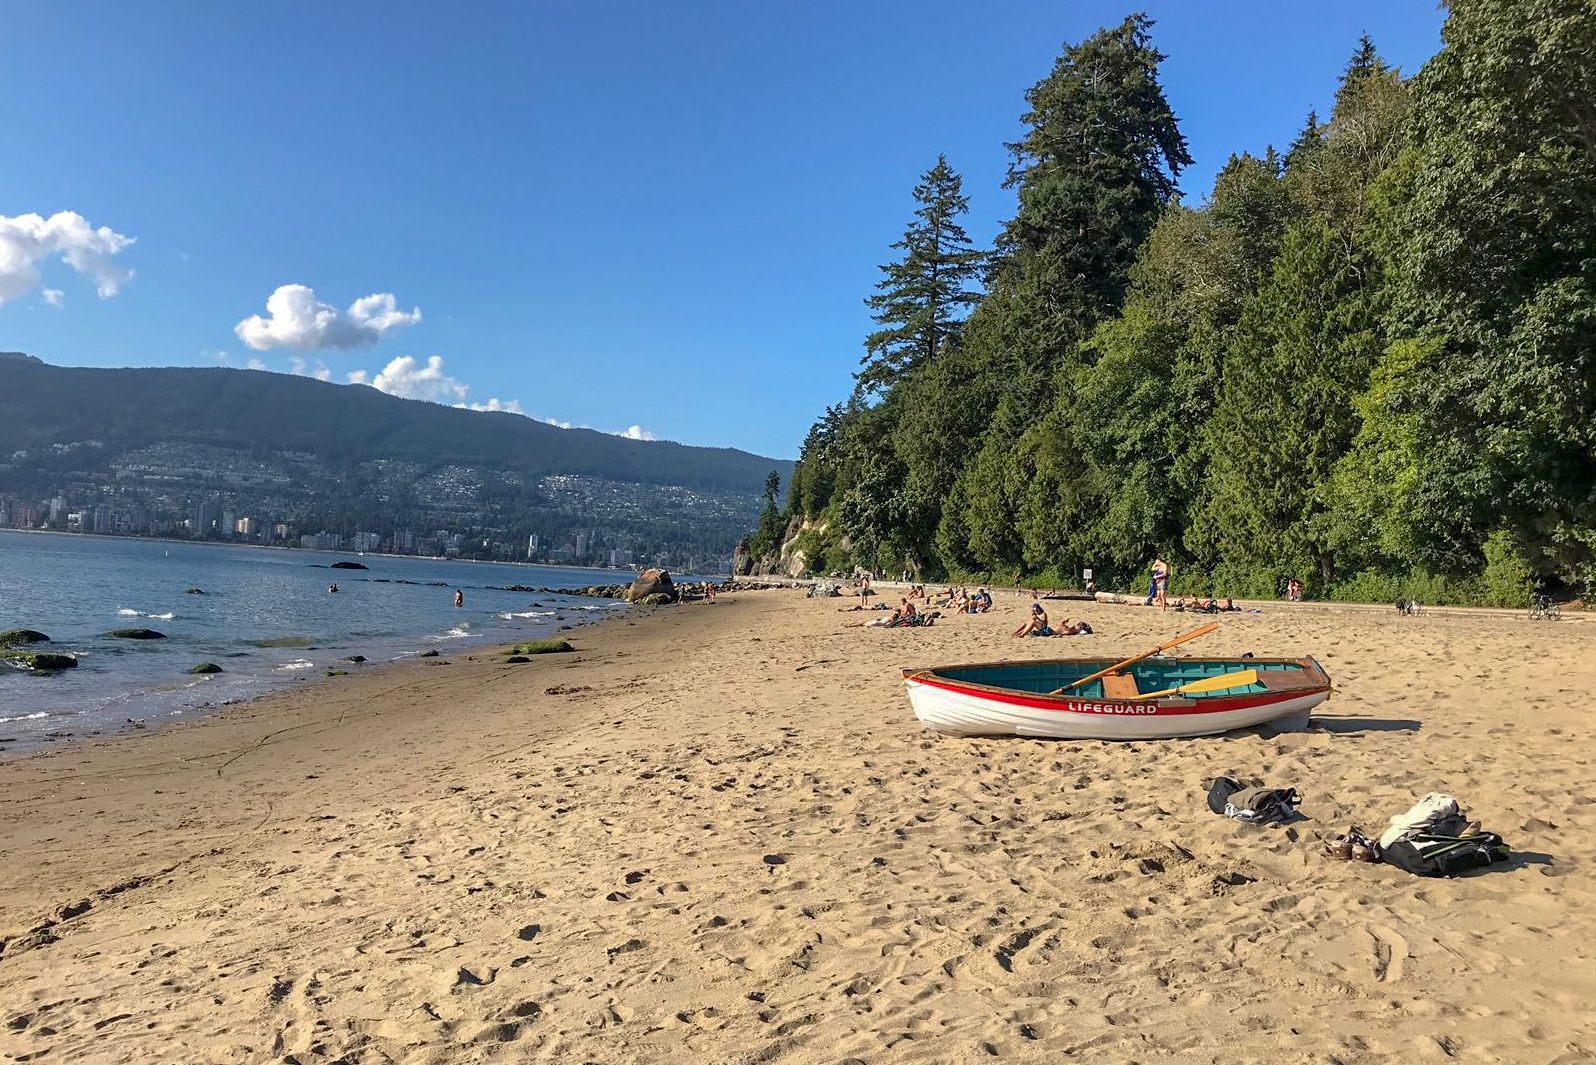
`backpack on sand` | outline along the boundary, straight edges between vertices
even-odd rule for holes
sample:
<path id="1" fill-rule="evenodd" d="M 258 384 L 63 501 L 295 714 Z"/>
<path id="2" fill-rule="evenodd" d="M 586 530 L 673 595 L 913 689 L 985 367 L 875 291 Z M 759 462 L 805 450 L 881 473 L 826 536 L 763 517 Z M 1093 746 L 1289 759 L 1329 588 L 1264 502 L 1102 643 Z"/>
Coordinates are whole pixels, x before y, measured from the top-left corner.
<path id="1" fill-rule="evenodd" d="M 1423 832 L 1394 842 L 1383 850 L 1383 860 L 1416 875 L 1428 877 L 1446 877 L 1510 860 L 1510 848 L 1496 833 L 1482 832 L 1461 836 Z"/>
<path id="2" fill-rule="evenodd" d="M 1387 849 L 1400 840 L 1424 833 L 1432 833 L 1444 836 L 1458 836 L 1468 824 L 1468 819 L 1461 809 L 1456 799 L 1444 793 L 1428 793 L 1407 811 L 1390 819 L 1389 826 L 1381 836 L 1379 842 L 1382 849 Z"/>
<path id="3" fill-rule="evenodd" d="M 1271 788 L 1263 786 L 1245 786 L 1233 778 L 1221 776 L 1214 779 L 1207 797 L 1208 807 L 1214 812 L 1245 823 L 1256 824 L 1289 821 L 1300 803 L 1300 798 L 1295 788 Z"/>

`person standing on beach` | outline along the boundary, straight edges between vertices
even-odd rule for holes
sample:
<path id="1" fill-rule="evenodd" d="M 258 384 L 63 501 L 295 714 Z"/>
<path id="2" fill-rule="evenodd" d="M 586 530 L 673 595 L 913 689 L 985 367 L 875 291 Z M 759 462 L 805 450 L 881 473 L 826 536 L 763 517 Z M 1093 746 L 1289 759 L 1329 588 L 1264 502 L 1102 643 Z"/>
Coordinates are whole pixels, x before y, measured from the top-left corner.
<path id="1" fill-rule="evenodd" d="M 1168 563 L 1161 558 L 1156 558 L 1152 564 L 1153 596 L 1155 604 L 1159 606 L 1161 610 L 1167 612 L 1167 592 L 1170 569 Z"/>
<path id="2" fill-rule="evenodd" d="M 464 598 L 462 590 L 456 590 L 454 597 L 454 606 L 461 609 L 464 605 Z"/>

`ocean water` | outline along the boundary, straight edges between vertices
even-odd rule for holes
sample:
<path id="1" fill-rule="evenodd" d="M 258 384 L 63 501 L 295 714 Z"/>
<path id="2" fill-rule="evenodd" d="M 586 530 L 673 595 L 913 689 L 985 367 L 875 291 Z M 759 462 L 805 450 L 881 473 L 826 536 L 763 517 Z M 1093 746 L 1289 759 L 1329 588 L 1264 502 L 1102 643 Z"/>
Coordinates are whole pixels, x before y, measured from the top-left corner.
<path id="1" fill-rule="evenodd" d="M 22 627 L 42 630 L 55 642 L 39 647 L 77 654 L 79 667 L 42 677 L 0 666 L 0 752 L 14 753 L 87 736 L 187 719 L 208 709 L 323 678 L 328 668 L 355 670 L 437 649 L 444 655 L 487 644 L 538 638 L 628 608 L 623 602 L 572 596 L 503 591 L 504 585 L 569 588 L 626 582 L 628 572 L 379 556 L 0 531 L 0 631 Z M 107 638 L 108 629 L 145 626 L 167 634 L 166 640 L 139 641 Z M 204 661 L 222 666 L 222 674 L 188 675 L 186 669 Z M 368 571 L 325 568 L 338 561 L 362 561 Z M 353 654 L 369 659 L 363 667 L 342 661 Z M 455 590 L 465 593 L 464 608 L 454 607 Z M 190 586 L 204 589 L 205 595 L 184 594 Z"/>

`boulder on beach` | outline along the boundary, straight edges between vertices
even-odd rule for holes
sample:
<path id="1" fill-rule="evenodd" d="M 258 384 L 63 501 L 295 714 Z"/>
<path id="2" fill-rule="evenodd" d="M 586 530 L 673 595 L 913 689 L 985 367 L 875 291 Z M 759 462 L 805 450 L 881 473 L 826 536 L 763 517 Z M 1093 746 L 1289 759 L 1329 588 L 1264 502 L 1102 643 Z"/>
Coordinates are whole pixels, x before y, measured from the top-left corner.
<path id="1" fill-rule="evenodd" d="M 655 568 L 643 570 L 633 582 L 623 597 L 632 603 L 640 603 L 651 596 L 664 596 L 664 602 L 676 602 L 677 594 L 672 579 L 666 570 Z"/>
<path id="2" fill-rule="evenodd" d="M 425 658 L 438 657 L 440 653 L 435 649 L 429 649 L 419 653 L 417 657 Z"/>
<path id="3" fill-rule="evenodd" d="M 328 568 L 348 570 L 367 570 L 369 567 L 362 563 L 350 561 L 340 561 L 331 564 Z"/>
<path id="4" fill-rule="evenodd" d="M 368 660 L 365 656 L 356 654 L 344 658 L 343 661 L 351 663 L 363 663 Z"/>
<path id="5" fill-rule="evenodd" d="M 632 601 L 637 605 L 650 606 L 665 605 L 670 604 L 676 601 L 674 596 L 663 593 L 652 593 Z"/>
<path id="6" fill-rule="evenodd" d="M 105 636 L 112 638 L 139 640 L 152 640 L 167 639 L 166 635 L 156 630 L 145 628 L 127 628 L 108 631 Z"/>
<path id="7" fill-rule="evenodd" d="M 76 667 L 78 663 L 73 655 L 50 652 L 18 651 L 0 651 L 0 659 L 14 666 L 40 672 L 47 672 Z"/>
<path id="8" fill-rule="evenodd" d="M 50 636 L 36 630 L 22 628 L 0 632 L 0 648 L 5 648 L 51 642 Z"/>
<path id="9" fill-rule="evenodd" d="M 190 674 L 214 674 L 223 672 L 223 668 L 214 663 L 204 662 L 189 668 L 186 672 Z"/>

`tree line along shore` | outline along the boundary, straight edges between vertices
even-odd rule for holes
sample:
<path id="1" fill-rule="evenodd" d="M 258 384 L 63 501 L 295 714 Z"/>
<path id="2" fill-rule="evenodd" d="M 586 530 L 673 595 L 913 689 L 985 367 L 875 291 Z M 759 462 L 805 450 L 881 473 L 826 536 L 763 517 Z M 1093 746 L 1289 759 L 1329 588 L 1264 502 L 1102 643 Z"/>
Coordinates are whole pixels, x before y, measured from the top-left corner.
<path id="1" fill-rule="evenodd" d="M 1596 10 L 1578 0 L 1460 0 L 1450 5 L 1440 51 L 1412 75 L 1389 66 L 1367 35 L 1355 45 L 1327 116 L 1313 113 L 1284 145 L 1239 145 L 1197 203 L 1183 197 L 1177 178 L 1193 160 L 1162 86 L 1152 20 L 1138 14 L 1063 49 L 1052 70 L 1029 90 L 1007 180 L 1018 202 L 991 249 L 977 247 L 960 224 L 969 202 L 956 169 L 942 156 L 913 189 L 914 215 L 868 304 L 876 321 L 852 395 L 825 411 L 808 435 L 782 507 L 772 493 L 746 553 L 823 573 L 860 567 L 921 578 L 1072 585 L 1090 567 L 1100 587 L 1140 586 L 1154 557 L 1173 562 L 1172 593 L 1273 597 L 1294 578 L 1309 598 L 1526 606 L 1532 592 L 1587 596 L 1596 577 L 1596 274 Z"/>

